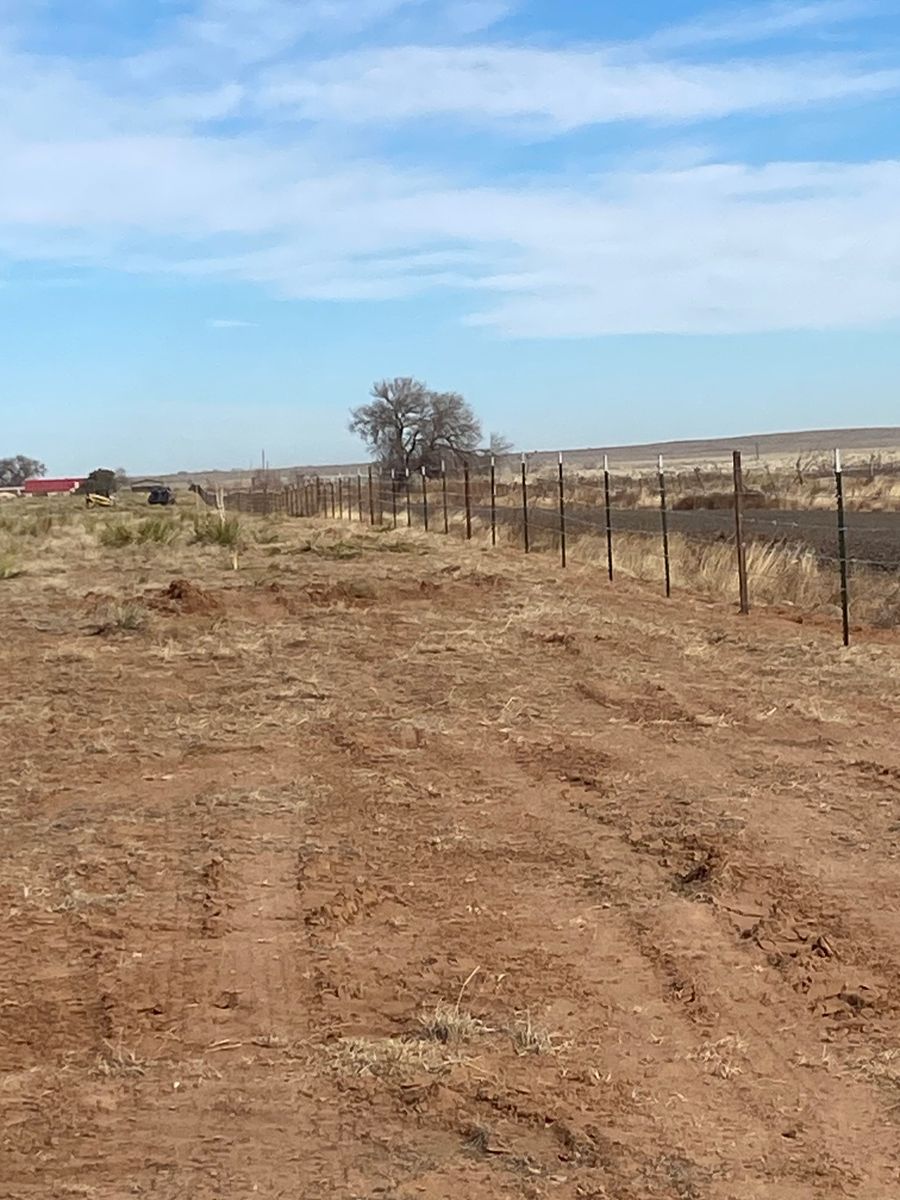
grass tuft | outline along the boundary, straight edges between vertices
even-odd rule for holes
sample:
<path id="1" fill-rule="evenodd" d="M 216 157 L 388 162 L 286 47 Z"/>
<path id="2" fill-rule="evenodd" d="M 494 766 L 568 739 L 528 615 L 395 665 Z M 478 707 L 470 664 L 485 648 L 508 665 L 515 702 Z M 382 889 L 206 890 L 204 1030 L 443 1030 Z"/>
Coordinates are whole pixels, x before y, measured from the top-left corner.
<path id="1" fill-rule="evenodd" d="M 236 550 L 241 547 L 243 540 L 243 532 L 240 520 L 235 516 L 222 518 L 213 514 L 205 514 L 194 518 L 193 524 L 194 530 L 192 540 L 195 544 L 212 545 L 217 545 Z"/>
<path id="2" fill-rule="evenodd" d="M 145 1074 L 147 1065 L 144 1061 L 138 1058 L 134 1051 L 127 1049 L 121 1042 L 114 1043 L 104 1039 L 103 1046 L 96 1062 L 96 1068 L 99 1074 L 108 1077 L 127 1077 L 141 1076 Z"/>
<path id="3" fill-rule="evenodd" d="M 494 1031 L 479 1019 L 460 1009 L 458 1004 L 451 1005 L 440 1002 L 432 1011 L 424 1014 L 419 1018 L 425 1037 L 430 1040 L 444 1044 L 452 1044 L 467 1041 L 476 1037 L 488 1035 Z"/>
<path id="4" fill-rule="evenodd" d="M 146 518 L 139 523 L 135 532 L 135 540 L 140 544 L 151 544 L 168 545 L 176 540 L 180 532 L 178 524 L 171 517 L 159 515 Z"/>
<path id="5" fill-rule="evenodd" d="M 562 1043 L 559 1035 L 534 1022 L 530 1013 L 526 1012 L 517 1018 L 510 1031 L 516 1051 L 520 1054 L 548 1055 L 556 1053 L 562 1048 Z"/>
<path id="6" fill-rule="evenodd" d="M 135 527 L 123 520 L 117 520 L 104 525 L 99 529 L 98 540 L 101 545 L 111 548 L 121 548 L 131 545 L 135 542 Z"/>
<path id="7" fill-rule="evenodd" d="M 118 633 L 141 632 L 145 630 L 149 623 L 150 613 L 144 605 L 134 601 L 125 601 L 109 604 L 100 609 L 97 614 L 97 633 L 102 635 Z"/>
<path id="8" fill-rule="evenodd" d="M 383 1077 L 412 1069 L 423 1069 L 427 1071 L 440 1071 L 448 1065 L 447 1057 L 436 1044 L 421 1040 L 397 1039 L 388 1037 L 378 1038 L 353 1037 L 342 1039 L 331 1048 L 332 1063 L 342 1070 L 355 1075 Z"/>

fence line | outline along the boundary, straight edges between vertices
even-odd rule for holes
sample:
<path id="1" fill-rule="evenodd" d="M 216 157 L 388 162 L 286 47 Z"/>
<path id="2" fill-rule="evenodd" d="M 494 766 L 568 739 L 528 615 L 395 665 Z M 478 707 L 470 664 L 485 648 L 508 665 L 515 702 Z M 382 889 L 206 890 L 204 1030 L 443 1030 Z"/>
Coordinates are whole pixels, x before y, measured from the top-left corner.
<path id="1" fill-rule="evenodd" d="M 555 481 L 530 472 L 527 456 L 522 456 L 518 479 L 499 480 L 494 457 L 474 471 L 467 461 L 453 478 L 443 462 L 439 475 L 443 535 L 455 532 L 457 518 L 466 539 L 472 539 L 476 520 L 489 527 L 491 546 L 497 546 L 499 527 L 520 528 L 522 548 L 526 554 L 547 545 L 557 548 L 562 568 L 568 565 L 570 535 L 604 538 L 607 576 L 615 582 L 617 560 L 635 537 L 643 542 L 642 558 L 660 562 L 665 595 L 669 598 L 676 583 L 689 589 L 691 581 L 675 579 L 672 549 L 673 534 L 707 546 L 729 541 L 734 549 L 735 593 L 741 614 L 750 612 L 752 593 L 748 547 L 758 545 L 796 549 L 796 560 L 833 565 L 839 569 L 843 642 L 850 644 L 852 567 L 867 567 L 884 573 L 900 568 L 900 512 L 852 513 L 848 510 L 840 452 L 834 451 L 834 508 L 831 520 L 818 510 L 791 510 L 796 519 L 760 516 L 751 506 L 758 494 L 747 490 L 740 452 L 733 452 L 729 506 L 731 517 L 721 507 L 685 507 L 673 502 L 663 458 L 656 464 L 657 526 L 654 531 L 651 507 L 620 504 L 608 458 L 604 457 L 602 475 L 597 481 L 576 473 L 569 479 L 562 453 L 559 457 Z M 325 517 L 383 526 L 386 519 L 397 529 L 399 500 L 404 501 L 406 525 L 433 529 L 428 472 L 421 469 L 418 485 L 409 472 L 384 474 L 368 467 L 365 488 L 361 471 L 352 476 L 300 478 L 285 486 L 230 493 L 224 498 L 228 509 L 262 515 L 278 513 L 296 517 Z M 871 544 L 887 533 L 890 556 L 851 554 L 854 535 Z M 900 581 L 898 577 L 897 602 L 900 616 Z"/>

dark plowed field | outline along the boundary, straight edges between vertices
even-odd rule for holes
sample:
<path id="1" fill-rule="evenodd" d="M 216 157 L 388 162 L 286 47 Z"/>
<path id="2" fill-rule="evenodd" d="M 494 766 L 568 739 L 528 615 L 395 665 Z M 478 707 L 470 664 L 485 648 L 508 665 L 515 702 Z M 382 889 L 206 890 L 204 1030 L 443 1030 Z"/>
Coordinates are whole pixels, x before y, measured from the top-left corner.
<path id="1" fill-rule="evenodd" d="M 813 548 L 822 559 L 837 558 L 837 517 L 826 510 L 794 510 L 748 509 L 745 514 L 745 532 L 748 539 L 788 543 Z M 847 514 L 849 555 L 854 561 L 900 570 L 900 512 L 852 512 Z M 734 515 L 729 510 L 696 510 L 668 513 L 670 532 L 706 539 L 730 538 L 734 537 Z M 660 532 L 660 512 L 652 508 L 615 509 L 612 522 L 616 531 L 655 534 Z M 572 535 L 594 532 L 603 535 L 605 530 L 605 514 L 602 507 L 579 506 L 568 508 L 567 517 Z M 551 507 L 534 507 L 528 516 L 535 529 L 558 529 L 559 514 Z M 502 506 L 498 510 L 499 519 L 521 522 L 519 509 Z M 480 506 L 476 514 L 483 520 L 490 520 L 490 510 Z"/>

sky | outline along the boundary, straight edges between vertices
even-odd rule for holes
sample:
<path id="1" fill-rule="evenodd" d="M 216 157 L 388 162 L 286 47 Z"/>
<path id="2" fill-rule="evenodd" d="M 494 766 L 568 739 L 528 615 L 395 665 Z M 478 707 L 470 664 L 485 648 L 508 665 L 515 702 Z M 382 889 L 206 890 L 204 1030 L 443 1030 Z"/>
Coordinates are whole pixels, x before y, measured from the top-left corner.
<path id="1" fill-rule="evenodd" d="M 265 450 L 273 465 L 358 460 L 362 449 L 347 430 L 347 414 L 380 378 L 409 374 L 465 395 L 485 424 L 526 450 L 809 428 L 900 423 L 900 0 L 784 0 L 729 4 L 691 0 L 565 0 L 0 0 L 0 454 L 29 453 L 60 474 L 120 465 L 131 473 L 247 466 Z"/>

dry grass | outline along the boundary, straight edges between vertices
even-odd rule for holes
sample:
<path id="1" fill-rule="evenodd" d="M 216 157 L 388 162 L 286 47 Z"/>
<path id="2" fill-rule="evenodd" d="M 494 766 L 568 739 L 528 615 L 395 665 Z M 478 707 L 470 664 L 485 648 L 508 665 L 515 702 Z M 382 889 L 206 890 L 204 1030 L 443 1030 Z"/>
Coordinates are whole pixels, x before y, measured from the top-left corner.
<path id="1" fill-rule="evenodd" d="M 180 526 L 176 519 L 169 516 L 155 515 L 136 521 L 125 519 L 118 519 L 105 524 L 98 531 L 98 540 L 102 546 L 110 548 L 121 548 L 133 545 L 171 545 L 180 535 Z"/>
<path id="2" fill-rule="evenodd" d="M 731 1035 L 714 1042 L 707 1042 L 698 1050 L 688 1056 L 689 1060 L 698 1062 L 706 1073 L 723 1080 L 730 1080 L 744 1073 L 746 1062 L 747 1043 L 738 1036 Z"/>
<path id="3" fill-rule="evenodd" d="M 342 1071 L 357 1075 L 382 1077 L 417 1069 L 433 1072 L 445 1069 L 451 1062 L 460 1060 L 450 1058 L 442 1045 L 421 1039 L 377 1038 L 354 1037 L 341 1039 L 330 1048 L 330 1056 L 333 1065 Z"/>
<path id="4" fill-rule="evenodd" d="M 855 1065 L 856 1071 L 866 1079 L 885 1091 L 893 1102 L 892 1108 L 900 1110 L 900 1049 L 895 1048 L 879 1052 L 873 1056 L 858 1059 Z"/>
<path id="5" fill-rule="evenodd" d="M 149 1063 L 139 1058 L 135 1052 L 127 1048 L 120 1042 L 114 1043 L 108 1040 L 104 1039 L 101 1051 L 97 1057 L 96 1064 L 97 1073 L 105 1077 L 113 1077 L 117 1078 L 141 1076 L 145 1074 Z"/>
<path id="6" fill-rule="evenodd" d="M 370 1038 L 360 1037 L 342 1039 L 331 1048 L 332 1062 L 341 1069 L 359 1075 L 384 1076 L 417 1068 L 432 1071 L 444 1070 L 451 1064 L 465 1061 L 462 1048 L 476 1041 L 501 1035 L 510 1037 L 517 1055 L 549 1055 L 557 1053 L 563 1045 L 559 1036 L 534 1021 L 530 1013 L 521 1013 L 510 1026 L 492 1026 L 455 1004 L 442 1002 L 419 1016 L 420 1034 L 411 1036 Z"/>
<path id="7" fill-rule="evenodd" d="M 150 623 L 150 613 L 144 605 L 135 601 L 109 602 L 97 609 L 94 618 L 96 625 L 96 633 L 104 635 L 122 633 L 144 632 Z"/>
<path id="8" fill-rule="evenodd" d="M 443 1044 L 457 1044 L 492 1034 L 496 1031 L 481 1020 L 460 1008 L 459 1002 L 453 1005 L 441 1002 L 434 1009 L 421 1015 L 419 1019 L 425 1037 L 431 1041 Z"/>
<path id="9" fill-rule="evenodd" d="M 747 566 L 751 603 L 758 605 L 787 605 L 803 611 L 837 615 L 840 602 L 840 578 L 835 568 L 821 562 L 812 550 L 751 542 L 747 547 Z M 674 534 L 670 538 L 670 554 L 673 586 L 709 597 L 733 602 L 738 594 L 734 547 L 726 542 L 707 542 Z M 891 628 L 900 624 L 900 579 L 894 572 L 857 568 L 852 576 L 851 593 L 853 619 L 881 628 Z M 618 533 L 615 540 L 615 564 L 617 572 L 642 582 L 660 585 L 664 577 L 664 564 L 657 538 L 638 534 Z M 605 541 L 592 535 L 571 540 L 570 557 L 573 562 L 605 567 L 607 551 Z"/>
<path id="10" fill-rule="evenodd" d="M 112 552 L 131 548 L 121 561 L 122 569 L 132 573 L 138 591 L 154 562 L 186 575 L 215 576 L 220 568 L 212 553 L 218 546 L 230 551 L 230 565 L 236 568 L 240 549 L 241 567 L 268 581 L 285 574 L 303 572 L 302 553 L 329 560 L 351 560 L 379 553 L 429 554 L 443 526 L 435 513 L 436 534 L 429 537 L 419 530 L 332 522 L 314 524 L 281 516 L 243 518 L 214 512 L 142 515 L 141 509 L 110 512 L 87 511 L 73 503 L 45 513 L 2 514 L 0 518 L 0 581 L 26 573 L 53 580 L 53 587 L 66 591 L 70 580 L 92 562 L 100 572 Z M 787 605 L 801 613 L 818 613 L 836 619 L 840 600 L 840 580 L 833 564 L 821 561 L 811 549 L 749 542 L 747 552 L 751 602 L 755 605 Z M 673 532 L 670 542 L 674 588 L 734 604 L 737 594 L 734 552 L 730 541 L 700 540 Z M 884 629 L 900 626 L 900 578 L 891 572 L 855 565 L 851 585 L 852 621 Z M 615 559 L 619 574 L 660 588 L 664 575 L 658 535 L 616 532 Z M 592 532 L 580 536 L 577 525 L 569 531 L 571 563 L 605 569 L 606 541 Z M 100 617 L 107 630 L 136 631 L 147 623 L 123 602 L 123 610 Z M 472 552 L 479 553 L 490 541 L 484 520 L 474 519 Z M 553 549 L 556 536 L 551 530 L 532 529 L 533 549 Z M 518 549 L 522 538 L 514 523 L 500 524 L 500 541 Z M 464 536 L 464 518 L 457 509 L 451 516 L 451 535 Z M 157 547 L 165 549 L 165 555 L 149 555 Z"/>
<path id="11" fill-rule="evenodd" d="M 509 1031 L 516 1051 L 521 1054 L 549 1055 L 557 1053 L 564 1046 L 560 1035 L 535 1022 L 529 1011 L 517 1017 L 513 1025 Z"/>

